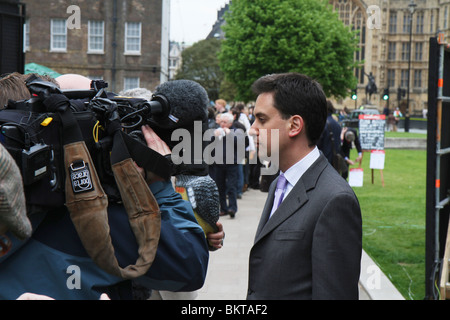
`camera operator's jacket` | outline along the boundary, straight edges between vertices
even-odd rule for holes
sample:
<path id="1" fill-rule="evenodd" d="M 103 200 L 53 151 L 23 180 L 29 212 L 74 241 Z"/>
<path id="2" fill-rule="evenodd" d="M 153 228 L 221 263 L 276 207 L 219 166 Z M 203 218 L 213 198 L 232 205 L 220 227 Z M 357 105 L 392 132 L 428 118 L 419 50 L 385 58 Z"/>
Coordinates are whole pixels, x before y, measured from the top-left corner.
<path id="1" fill-rule="evenodd" d="M 0 299 L 15 299 L 24 292 L 29 292 L 47 295 L 56 299 L 98 299 L 101 293 L 106 292 L 112 298 L 131 299 L 131 282 L 109 274 L 99 268 L 87 254 L 83 247 L 67 211 L 65 207 L 46 213 L 41 219 L 36 215 L 31 217 L 35 232 L 24 244 L 11 237 L 13 244 L 12 250 L 6 255 L 0 258 Z M 157 201 L 161 211 L 161 234 L 155 260 L 147 273 L 134 281 L 148 288 L 157 290 L 180 291 L 191 291 L 201 288 L 205 280 L 209 254 L 204 232 L 195 219 L 191 205 L 175 192 L 170 181 L 151 183 L 150 188 Z M 109 205 L 108 212 L 111 238 L 119 264 L 125 266 L 136 261 L 138 247 L 128 221 L 128 217 L 124 207 L 117 205 Z"/>

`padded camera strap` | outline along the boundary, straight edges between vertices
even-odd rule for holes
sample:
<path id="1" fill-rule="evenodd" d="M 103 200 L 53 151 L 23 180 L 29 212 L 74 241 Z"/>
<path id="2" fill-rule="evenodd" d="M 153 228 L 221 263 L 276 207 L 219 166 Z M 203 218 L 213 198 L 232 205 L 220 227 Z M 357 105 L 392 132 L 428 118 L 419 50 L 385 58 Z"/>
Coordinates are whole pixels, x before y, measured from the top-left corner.
<path id="1" fill-rule="evenodd" d="M 139 246 L 139 256 L 135 264 L 122 268 L 118 265 L 111 239 L 107 213 L 108 201 L 99 179 L 94 165 L 81 133 L 79 126 L 69 106 L 69 100 L 62 94 L 52 94 L 42 101 L 49 111 L 56 112 L 60 115 L 63 128 L 64 159 L 66 176 L 65 190 L 66 204 L 75 227 L 84 247 L 89 255 L 97 265 L 108 273 L 127 279 L 135 278 L 144 274 L 149 268 L 154 258 L 158 244 L 160 231 L 160 214 L 158 205 L 147 185 L 137 171 L 131 158 L 119 163 L 114 170 L 123 201 L 128 213 L 130 224 L 135 235 Z M 130 197 L 136 197 L 134 203 Z"/>
<path id="2" fill-rule="evenodd" d="M 138 170 L 136 164 L 145 167 L 150 163 L 164 171 L 152 171 L 155 172 L 170 172 L 165 167 L 167 164 L 164 158 L 154 151 L 128 136 L 122 130 L 117 130 L 114 135 L 113 140 L 113 145 L 111 153 L 111 164 L 114 175 L 121 197 L 124 206 L 127 212 L 130 224 L 139 247 L 139 257 L 135 265 L 131 265 L 122 270 L 123 278 L 132 278 L 137 277 L 145 273 L 150 267 L 155 257 L 160 237 L 160 233 L 161 217 L 159 207 L 156 200 L 144 178 Z M 132 153 L 141 150 L 141 154 L 152 158 L 148 159 L 139 156 L 139 160 L 132 158 L 128 146 L 134 146 Z"/>
<path id="3" fill-rule="evenodd" d="M 139 167 L 157 174 L 165 180 L 170 179 L 172 169 L 170 161 L 163 156 L 120 130 L 117 130 L 114 134 L 112 151 L 111 152 L 111 163 L 114 164 L 122 161 L 128 158 L 132 158 Z"/>

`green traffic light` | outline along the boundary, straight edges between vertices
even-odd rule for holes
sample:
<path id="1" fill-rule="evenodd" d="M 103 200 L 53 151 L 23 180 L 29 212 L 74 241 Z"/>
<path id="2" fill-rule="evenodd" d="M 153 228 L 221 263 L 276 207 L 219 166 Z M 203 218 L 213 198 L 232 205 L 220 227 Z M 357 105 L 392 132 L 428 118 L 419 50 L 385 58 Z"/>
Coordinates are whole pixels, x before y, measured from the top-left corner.
<path id="1" fill-rule="evenodd" d="M 386 88 L 385 90 L 384 88 L 383 99 L 384 100 L 386 101 L 389 100 L 389 89 Z"/>

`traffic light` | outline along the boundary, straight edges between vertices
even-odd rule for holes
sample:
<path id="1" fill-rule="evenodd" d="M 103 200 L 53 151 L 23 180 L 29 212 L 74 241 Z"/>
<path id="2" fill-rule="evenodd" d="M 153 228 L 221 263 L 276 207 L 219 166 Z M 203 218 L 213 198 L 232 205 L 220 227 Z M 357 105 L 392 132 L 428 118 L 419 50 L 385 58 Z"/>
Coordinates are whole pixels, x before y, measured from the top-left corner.
<path id="1" fill-rule="evenodd" d="M 389 90 L 387 87 L 385 90 L 384 88 L 383 99 L 384 100 L 386 101 L 389 100 Z"/>
<path id="2" fill-rule="evenodd" d="M 353 91 L 352 89 L 352 93 L 351 97 L 353 100 L 357 100 L 357 91 L 355 88 Z"/>

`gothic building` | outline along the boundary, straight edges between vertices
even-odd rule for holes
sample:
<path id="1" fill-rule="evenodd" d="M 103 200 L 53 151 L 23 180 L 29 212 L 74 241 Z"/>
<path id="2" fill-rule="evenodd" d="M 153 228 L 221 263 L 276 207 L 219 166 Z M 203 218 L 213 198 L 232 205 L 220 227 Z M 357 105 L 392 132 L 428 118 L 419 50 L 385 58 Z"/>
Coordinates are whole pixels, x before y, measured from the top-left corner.
<path id="1" fill-rule="evenodd" d="M 381 111 L 386 104 L 392 109 L 399 106 L 405 114 L 408 85 L 409 78 L 410 106 L 410 115 L 421 116 L 423 110 L 427 108 L 428 64 L 429 39 L 441 32 L 448 38 L 450 25 L 449 16 L 450 0 L 329 0 L 330 4 L 338 14 L 340 20 L 354 30 L 359 30 L 359 48 L 354 57 L 355 61 L 359 61 L 361 67 L 355 69 L 355 75 L 358 81 L 356 102 L 349 97 L 335 102 L 335 106 L 339 109 L 346 107 L 350 109 L 368 104 L 375 106 Z M 228 9 L 228 5 L 218 12 L 218 18 L 209 37 L 223 37 L 220 27 L 224 23 L 223 14 Z M 369 81 L 369 74 L 372 74 L 378 91 L 371 95 L 366 94 L 366 87 Z M 389 92 L 389 100 L 385 101 L 381 98 L 386 88 Z"/>
<path id="2" fill-rule="evenodd" d="M 361 68 L 355 70 L 355 75 L 358 80 L 357 97 L 356 105 L 373 104 L 381 110 L 387 102 L 382 99 L 383 90 L 388 89 L 390 94 L 389 105 L 390 109 L 399 106 L 405 114 L 407 93 L 409 87 L 410 96 L 409 115 L 422 115 L 422 110 L 427 108 L 428 67 L 429 41 L 430 37 L 436 37 L 438 33 L 443 33 L 448 39 L 449 33 L 449 18 L 450 0 L 331 0 L 330 3 L 337 12 L 341 21 L 355 29 L 359 30 L 359 51 L 355 53 L 355 60 L 361 62 Z M 370 72 L 374 77 L 378 92 L 369 97 L 365 92 Z M 345 106 L 351 109 L 355 107 L 355 102 L 349 98 L 337 102 L 337 108 Z M 399 94 L 399 87 L 404 94 Z"/>

